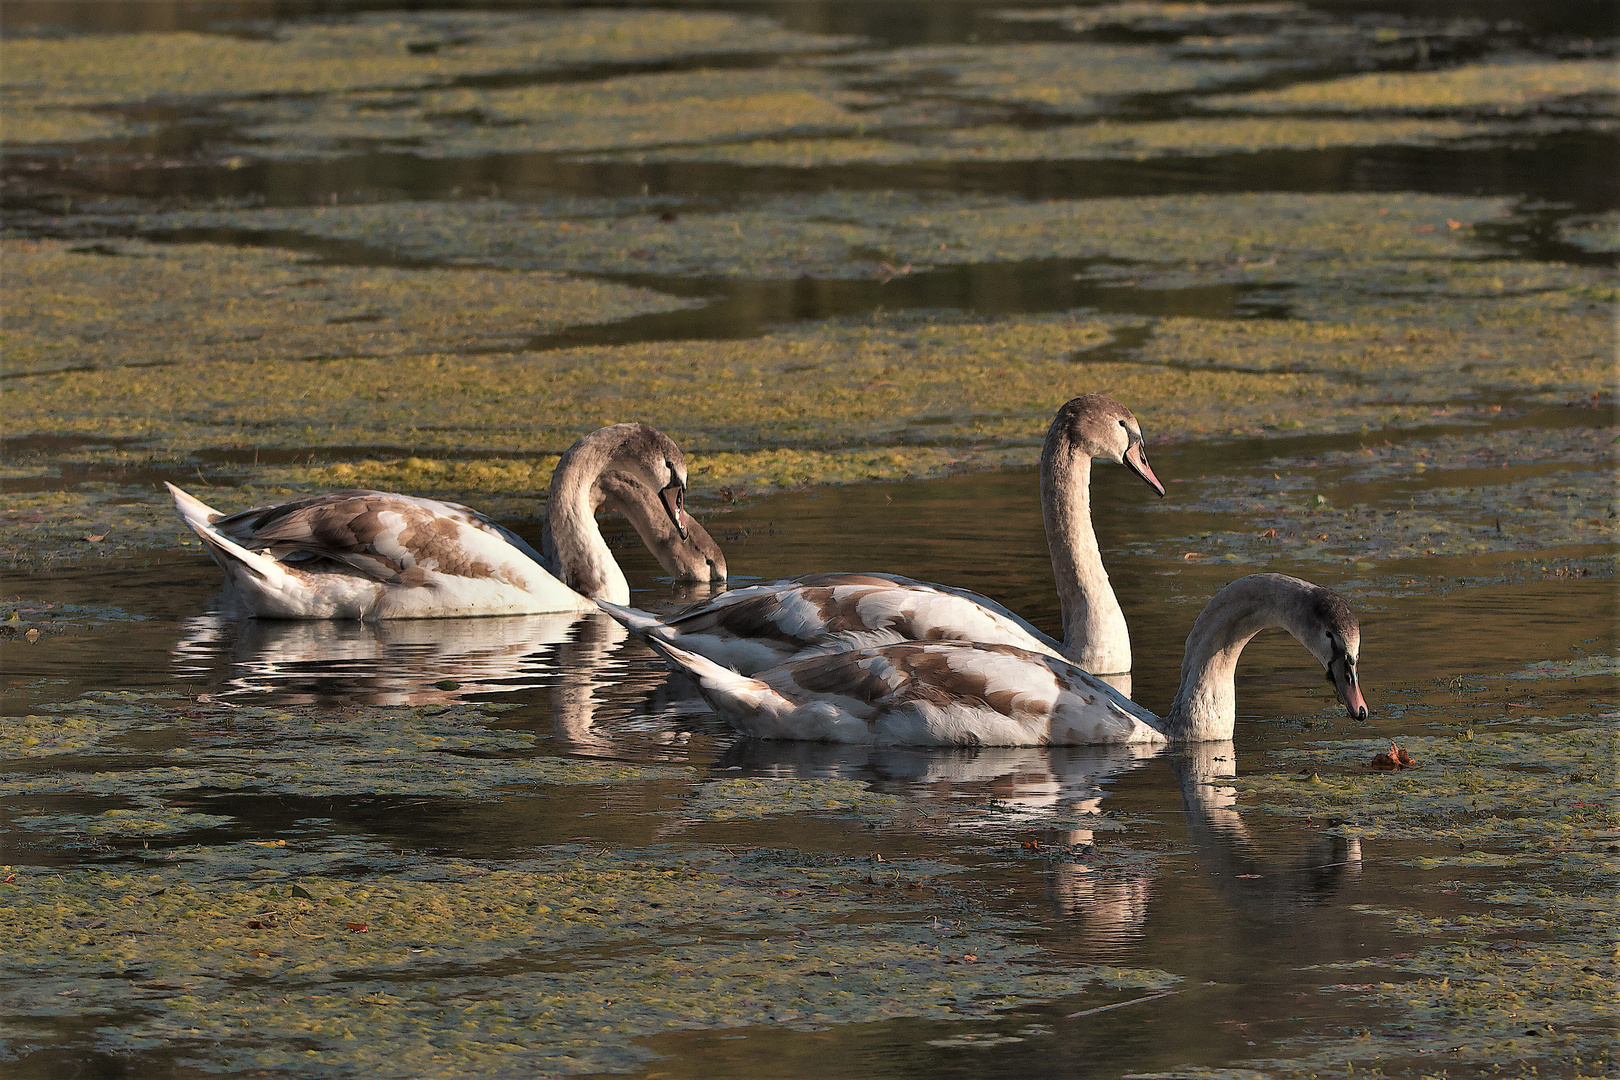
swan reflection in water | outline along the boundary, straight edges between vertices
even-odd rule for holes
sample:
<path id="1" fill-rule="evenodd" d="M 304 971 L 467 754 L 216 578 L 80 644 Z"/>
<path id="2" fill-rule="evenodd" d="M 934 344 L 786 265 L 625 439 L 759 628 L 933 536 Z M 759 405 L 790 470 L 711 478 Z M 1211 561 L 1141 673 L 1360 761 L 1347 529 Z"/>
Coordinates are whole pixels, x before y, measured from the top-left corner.
<path id="1" fill-rule="evenodd" d="M 594 617 L 568 613 L 476 618 L 369 622 L 237 619 L 226 613 L 210 613 L 186 620 L 174 651 L 175 669 L 183 678 L 216 677 L 224 664 L 224 695 L 270 693 L 286 704 L 319 705 L 415 706 L 451 703 L 473 694 L 510 693 L 539 687 L 557 671 L 556 648 L 568 641 L 575 623 Z"/>
<path id="2" fill-rule="evenodd" d="M 1303 854 L 1295 844 L 1290 859 L 1273 858 L 1237 809 L 1236 756 L 1232 742 L 1192 743 L 1169 751 L 1153 745 L 945 748 L 888 747 L 737 738 L 723 751 L 715 768 L 763 777 L 856 779 L 916 801 L 974 800 L 993 811 L 970 820 L 950 814 L 951 829 L 1034 831 L 1057 858 L 1041 863 L 1047 900 L 1054 914 L 1074 924 L 1075 938 L 1092 962 L 1124 962 L 1147 932 L 1155 894 L 1157 859 L 1087 865 L 1083 858 L 1112 828 L 1101 815 L 1112 781 L 1162 755 L 1178 785 L 1186 833 L 1200 872 L 1228 907 L 1272 925 L 1297 924 L 1303 907 L 1323 907 L 1361 874 L 1359 843 L 1315 832 Z M 223 695 L 270 694 L 285 704 L 407 706 L 454 703 L 471 695 L 515 695 L 544 688 L 550 701 L 555 750 L 568 754 L 629 760 L 684 760 L 692 730 L 723 730 L 686 680 L 651 668 L 618 622 L 596 613 L 361 623 L 247 620 L 216 612 L 189 620 L 173 655 L 181 677 L 223 679 Z"/>
<path id="3" fill-rule="evenodd" d="M 679 708 L 659 708 L 653 716 L 638 703 L 666 692 L 664 674 L 639 662 L 627 664 L 622 654 L 628 635 L 620 625 L 601 613 L 563 613 L 457 619 L 360 621 L 288 621 L 238 618 L 227 610 L 187 619 L 174 650 L 174 668 L 180 677 L 221 683 L 219 697 L 268 694 L 281 704 L 316 706 L 426 706 L 512 695 L 527 705 L 543 690 L 552 709 L 554 752 L 621 759 L 669 756 L 658 748 L 683 744 L 690 735 L 680 728 Z M 596 728 L 604 704 L 607 712 L 617 719 L 609 731 Z"/>

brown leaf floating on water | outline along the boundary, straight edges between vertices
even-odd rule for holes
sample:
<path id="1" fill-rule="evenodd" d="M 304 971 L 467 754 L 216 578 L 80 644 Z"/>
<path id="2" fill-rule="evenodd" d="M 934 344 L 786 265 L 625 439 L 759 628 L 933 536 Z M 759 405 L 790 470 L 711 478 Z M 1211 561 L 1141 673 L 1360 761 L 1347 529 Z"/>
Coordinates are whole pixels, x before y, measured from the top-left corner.
<path id="1" fill-rule="evenodd" d="M 1370 764 L 1372 768 L 1385 771 L 1393 771 L 1405 768 L 1416 767 L 1416 763 L 1407 752 L 1401 748 L 1392 740 L 1388 752 L 1378 754 L 1372 760 Z"/>

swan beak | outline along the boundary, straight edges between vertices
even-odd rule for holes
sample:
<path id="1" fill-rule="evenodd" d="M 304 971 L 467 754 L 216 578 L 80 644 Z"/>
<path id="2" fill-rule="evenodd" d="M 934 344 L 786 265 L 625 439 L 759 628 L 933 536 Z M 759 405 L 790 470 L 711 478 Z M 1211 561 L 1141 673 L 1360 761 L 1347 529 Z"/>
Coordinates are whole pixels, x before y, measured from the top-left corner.
<path id="1" fill-rule="evenodd" d="M 682 540 L 687 540 L 689 535 L 684 516 L 684 503 L 685 485 L 677 480 L 659 492 L 660 501 Z"/>
<path id="2" fill-rule="evenodd" d="M 1335 658 L 1328 668 L 1328 675 L 1341 701 L 1346 707 L 1347 716 L 1353 719 L 1364 720 L 1369 716 L 1369 709 L 1360 690 L 1358 676 L 1353 662 L 1346 655 Z"/>
<path id="3" fill-rule="evenodd" d="M 1142 443 L 1134 442 L 1127 449 L 1124 455 L 1124 463 L 1147 483 L 1161 497 L 1165 496 L 1166 490 L 1162 484 L 1155 475 L 1146 458 Z"/>

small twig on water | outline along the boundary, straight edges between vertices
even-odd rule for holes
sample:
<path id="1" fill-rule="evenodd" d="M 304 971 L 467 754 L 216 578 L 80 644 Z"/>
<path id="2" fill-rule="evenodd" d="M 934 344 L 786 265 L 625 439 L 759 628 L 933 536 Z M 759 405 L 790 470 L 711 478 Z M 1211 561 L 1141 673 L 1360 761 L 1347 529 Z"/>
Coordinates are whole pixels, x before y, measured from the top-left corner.
<path id="1" fill-rule="evenodd" d="M 1068 1014 L 1067 1018 L 1074 1018 L 1083 1017 L 1131 1005 L 1152 1001 L 1181 993 L 1181 990 L 1170 990 L 1135 999 L 1115 1003 L 1077 1012 L 1072 1014 Z"/>

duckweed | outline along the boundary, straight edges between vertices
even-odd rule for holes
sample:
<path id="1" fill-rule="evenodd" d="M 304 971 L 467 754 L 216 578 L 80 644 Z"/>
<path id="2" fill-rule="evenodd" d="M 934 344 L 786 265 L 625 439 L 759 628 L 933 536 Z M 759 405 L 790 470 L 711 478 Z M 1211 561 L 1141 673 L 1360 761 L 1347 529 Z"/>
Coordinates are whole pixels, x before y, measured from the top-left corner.
<path id="1" fill-rule="evenodd" d="M 1241 267 L 1273 258 L 1287 261 L 1273 276 L 1284 279 L 1344 261 L 1447 259 L 1478 254 L 1470 224 L 1509 212 L 1506 199 L 1401 194 L 1292 194 L 1188 195 L 1032 202 L 990 196 L 933 196 L 901 192 L 835 192 L 749 199 L 738 210 L 689 212 L 667 221 L 668 204 L 649 205 L 630 200 L 573 199 L 539 207 L 498 201 L 376 204 L 319 208 L 189 211 L 138 218 L 145 229 L 222 227 L 355 241 L 398 257 L 454 261 L 494 267 L 599 273 L 671 274 L 759 279 L 890 277 L 938 266 L 1059 258 L 1088 258 L 1158 270 Z"/>
<path id="2" fill-rule="evenodd" d="M 545 72 L 585 64 L 638 63 L 698 54 L 799 52 L 848 45 L 852 39 L 785 31 L 769 19 L 720 13 L 598 10 L 563 13 L 497 12 L 390 13 L 347 19 L 265 24 L 262 36 L 232 36 L 192 33 L 113 34 L 67 38 L 14 38 L 8 42 L 6 71 L 0 81 L 9 101 L 35 106 L 131 103 L 171 99 L 284 94 L 304 95 L 373 87 L 413 87 L 440 84 L 458 77 L 514 72 Z"/>
<path id="3" fill-rule="evenodd" d="M 1182 92 L 1253 80 L 1286 67 L 1287 62 L 1220 59 L 1188 59 L 1165 47 L 1082 43 L 1018 43 L 969 46 L 942 45 L 845 54 L 819 62 L 856 71 L 865 79 L 912 80 L 946 77 L 949 84 L 930 88 L 937 94 L 977 102 L 1024 106 L 1067 115 L 1083 115 L 1105 111 L 1118 96 Z"/>
<path id="4" fill-rule="evenodd" d="M 409 270 L 331 265 L 292 252 L 201 244 L 172 245 L 120 240 L 80 248 L 54 240 L 7 241 L 8 318 L 3 340 L 7 371 L 14 374 L 75 368 L 289 358 L 302 359 L 432 353 L 445 348 L 511 348 L 534 336 L 572 325 L 610 321 L 694 304 L 645 289 L 543 273 L 512 274 L 473 269 Z"/>
<path id="5" fill-rule="evenodd" d="M 1398 741 L 1422 767 L 1390 774 L 1371 772 L 1366 763 L 1388 746 L 1388 740 L 1361 740 L 1317 745 L 1286 751 L 1292 773 L 1278 772 L 1241 777 L 1235 782 L 1242 790 L 1278 801 L 1267 809 L 1343 822 L 1332 828 L 1346 836 L 1446 841 L 1469 848 L 1508 846 L 1521 867 L 1546 863 L 1561 853 L 1549 849 L 1597 853 L 1608 843 L 1597 836 L 1615 823 L 1606 793 L 1614 784 L 1614 731 L 1601 726 L 1475 731 L 1473 738 L 1409 734 Z M 1321 782 L 1299 783 L 1307 767 Z"/>
<path id="6" fill-rule="evenodd" d="M 762 138 L 756 140 L 583 155 L 585 159 L 648 162 L 715 161 L 741 165 L 808 168 L 850 164 L 895 165 L 926 162 L 1001 162 L 1055 160 L 1142 160 L 1170 156 L 1208 156 L 1283 150 L 1312 150 L 1340 147 L 1400 145 L 1425 146 L 1558 130 L 1554 122 L 1509 125 L 1446 119 L 1345 119 L 1298 117 L 1244 117 L 1236 118 L 1187 118 L 1142 122 L 1109 121 L 1035 129 L 998 125 L 882 137 Z"/>
<path id="7" fill-rule="evenodd" d="M 694 798 L 682 805 L 681 815 L 712 820 L 725 820 L 737 818 L 762 818 L 782 813 L 795 814 L 832 811 L 840 815 L 876 819 L 892 815 L 900 805 L 899 798 L 870 792 L 868 784 L 858 781 L 834 779 L 812 779 L 732 778 L 701 784 Z"/>
<path id="8" fill-rule="evenodd" d="M 0 129 L 0 145 L 36 145 L 62 143 L 83 143 L 95 141 L 130 138 L 147 130 L 150 125 L 132 123 L 118 116 L 77 109 L 14 107 L 8 103 L 4 127 Z"/>
<path id="9" fill-rule="evenodd" d="M 394 145 L 428 156 L 467 156 L 501 152 L 544 152 L 610 150 L 804 132 L 852 132 L 878 122 L 869 112 L 851 112 L 848 106 L 868 104 L 869 95 L 843 90 L 828 72 L 791 68 L 709 70 L 629 76 L 591 83 L 568 83 L 495 90 L 468 88 L 422 92 L 392 91 L 236 104 L 230 109 L 251 141 L 240 148 L 256 156 L 304 156 L 345 153 L 364 142 Z"/>
<path id="10" fill-rule="evenodd" d="M 1616 80 L 1611 60 L 1565 60 L 1474 64 L 1435 71 L 1370 73 L 1321 82 L 1296 84 L 1282 89 L 1203 98 L 1203 105 L 1213 109 L 1266 112 L 1315 110 L 1319 111 L 1458 112 L 1510 115 L 1549 111 L 1607 115 L 1616 114 Z"/>
<path id="11" fill-rule="evenodd" d="M 279 792 L 306 795 L 384 794 L 433 795 L 485 800 L 513 795 L 510 785 L 599 784 L 686 776 L 689 770 L 514 755 L 535 749 L 532 732 L 489 729 L 493 714 L 511 705 L 436 705 L 405 707 L 358 707 L 338 713 L 296 707 L 283 709 L 186 700 L 168 695 L 123 692 L 95 694 L 52 708 L 49 714 L 0 722 L 0 753 L 23 759 L 72 753 L 80 757 L 168 759 L 162 766 L 98 772 L 13 772 L 4 789 L 11 795 L 60 793 L 136 796 L 208 789 Z M 155 753 L 129 744 L 129 732 L 170 728 L 183 740 L 176 748 Z"/>
<path id="12" fill-rule="evenodd" d="M 929 908 L 950 907 L 949 890 L 929 879 L 954 869 L 938 863 L 894 862 L 880 883 L 865 862 L 823 856 L 808 865 L 789 856 L 661 849 L 612 852 L 565 849 L 509 865 L 426 858 L 409 871 L 385 870 L 355 879 L 300 872 L 294 844 L 285 849 L 253 848 L 212 872 L 208 863 L 54 873 L 22 867 L 2 885 L 6 970 L 0 988 L 7 1014 L 49 1024 L 64 991 L 74 994 L 73 1012 L 137 1009 L 95 1035 L 97 1048 L 117 1052 L 161 1039 L 207 1069 L 294 1071 L 301 1075 L 480 1076 L 523 1066 L 561 1075 L 622 1069 L 648 1058 L 638 1040 L 665 1031 L 769 1024 L 803 1030 L 900 1016 L 981 1019 L 1017 1005 L 1074 993 L 1093 979 L 1093 969 L 1053 964 L 1008 935 L 1020 926 L 983 915 L 948 923 L 923 920 Z M 1098 969 L 1112 984 L 1159 988 L 1177 981 L 1166 972 Z"/>

